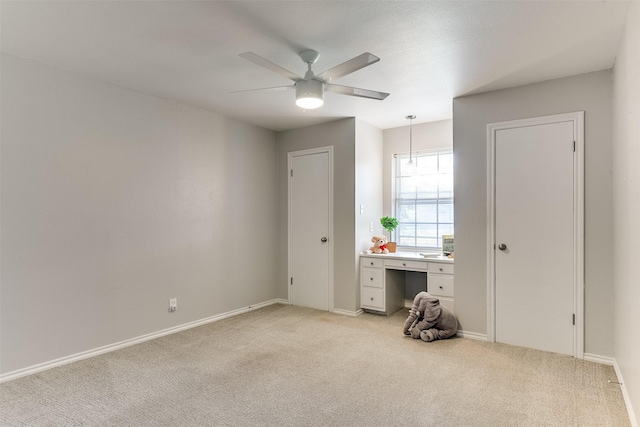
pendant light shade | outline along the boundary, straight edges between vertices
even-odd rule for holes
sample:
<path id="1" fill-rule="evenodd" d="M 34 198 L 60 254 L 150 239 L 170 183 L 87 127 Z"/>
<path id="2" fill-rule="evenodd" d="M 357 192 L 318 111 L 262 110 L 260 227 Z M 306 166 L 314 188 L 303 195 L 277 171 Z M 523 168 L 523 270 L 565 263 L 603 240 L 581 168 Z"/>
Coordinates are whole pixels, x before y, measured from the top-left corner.
<path id="1" fill-rule="evenodd" d="M 301 80 L 295 83 L 296 91 L 296 104 L 300 107 L 306 109 L 314 109 L 322 106 L 324 102 L 323 99 L 324 84 L 316 79 L 311 79 L 309 80 Z"/>

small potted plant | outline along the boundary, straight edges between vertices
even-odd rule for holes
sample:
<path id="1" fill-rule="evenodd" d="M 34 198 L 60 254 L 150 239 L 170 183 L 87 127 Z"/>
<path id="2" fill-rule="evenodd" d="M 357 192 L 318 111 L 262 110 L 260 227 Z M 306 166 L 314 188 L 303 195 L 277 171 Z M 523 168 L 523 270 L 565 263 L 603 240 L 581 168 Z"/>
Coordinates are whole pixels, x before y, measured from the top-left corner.
<path id="1" fill-rule="evenodd" d="M 389 241 L 392 237 L 392 233 L 398 225 L 398 220 L 393 217 L 385 216 L 380 219 L 381 224 L 389 233 Z M 392 242 L 388 242 L 387 247 L 391 253 L 396 252 L 396 242 Z"/>

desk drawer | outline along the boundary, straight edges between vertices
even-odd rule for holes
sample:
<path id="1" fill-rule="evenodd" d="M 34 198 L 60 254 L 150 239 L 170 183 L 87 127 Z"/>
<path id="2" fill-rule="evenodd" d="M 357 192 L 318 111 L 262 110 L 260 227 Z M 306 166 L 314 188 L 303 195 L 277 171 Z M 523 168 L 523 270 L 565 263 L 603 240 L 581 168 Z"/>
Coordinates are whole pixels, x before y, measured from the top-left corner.
<path id="1" fill-rule="evenodd" d="M 434 273 L 450 274 L 454 274 L 454 265 L 452 264 L 440 263 L 429 263 L 428 270 L 429 272 Z"/>
<path id="2" fill-rule="evenodd" d="M 384 300 L 384 293 L 383 289 L 372 288 L 363 286 L 361 289 L 361 307 L 381 311 L 385 311 Z"/>
<path id="3" fill-rule="evenodd" d="M 383 268 L 384 266 L 384 261 L 383 259 L 375 258 L 368 258 L 365 257 L 361 258 L 361 266 L 364 267 Z"/>
<path id="4" fill-rule="evenodd" d="M 429 293 L 435 297 L 454 297 L 454 278 L 452 275 L 444 274 L 437 274 L 429 273 L 428 275 L 427 288 Z"/>
<path id="5" fill-rule="evenodd" d="M 382 289 L 383 287 L 383 277 L 384 271 L 383 269 L 363 267 L 361 270 L 361 285 L 364 287 L 372 287 Z"/>
<path id="6" fill-rule="evenodd" d="M 421 261 L 417 261 L 399 260 L 391 259 L 385 261 L 385 267 L 388 268 L 406 270 L 420 270 L 427 271 L 427 262 Z"/>

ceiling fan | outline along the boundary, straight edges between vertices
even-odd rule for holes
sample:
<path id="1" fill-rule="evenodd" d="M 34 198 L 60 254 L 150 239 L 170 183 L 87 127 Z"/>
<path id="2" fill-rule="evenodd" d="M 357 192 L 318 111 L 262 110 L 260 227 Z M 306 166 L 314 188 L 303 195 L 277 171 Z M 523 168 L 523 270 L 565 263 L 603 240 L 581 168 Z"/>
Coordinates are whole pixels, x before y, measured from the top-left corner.
<path id="1" fill-rule="evenodd" d="M 305 50 L 300 53 L 300 59 L 309 66 L 306 75 L 302 77 L 252 52 L 243 53 L 238 56 L 254 63 L 294 81 L 293 85 L 259 89 L 254 89 L 238 92 L 257 91 L 274 91 L 292 89 L 296 89 L 296 104 L 305 109 L 313 109 L 324 105 L 323 96 L 325 90 L 345 95 L 360 97 L 378 100 L 383 100 L 390 94 L 377 91 L 333 84 L 333 80 L 342 77 L 379 61 L 379 57 L 367 52 L 362 54 L 317 75 L 312 71 L 312 65 L 319 59 L 319 52 L 312 50 Z"/>

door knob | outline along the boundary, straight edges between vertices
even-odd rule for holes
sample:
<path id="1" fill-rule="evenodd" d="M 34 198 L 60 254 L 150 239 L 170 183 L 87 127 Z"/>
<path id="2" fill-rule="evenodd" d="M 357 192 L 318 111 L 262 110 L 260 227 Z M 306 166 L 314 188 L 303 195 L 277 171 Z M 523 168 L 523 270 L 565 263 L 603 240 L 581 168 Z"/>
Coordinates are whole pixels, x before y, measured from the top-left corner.
<path id="1" fill-rule="evenodd" d="M 325 243 L 329 240 L 325 237 L 323 237 L 322 239 L 321 237 L 321 242 L 324 243 Z"/>
<path id="2" fill-rule="evenodd" d="M 502 251 L 505 251 L 507 248 L 506 244 L 502 243 L 498 245 L 498 249 Z"/>

